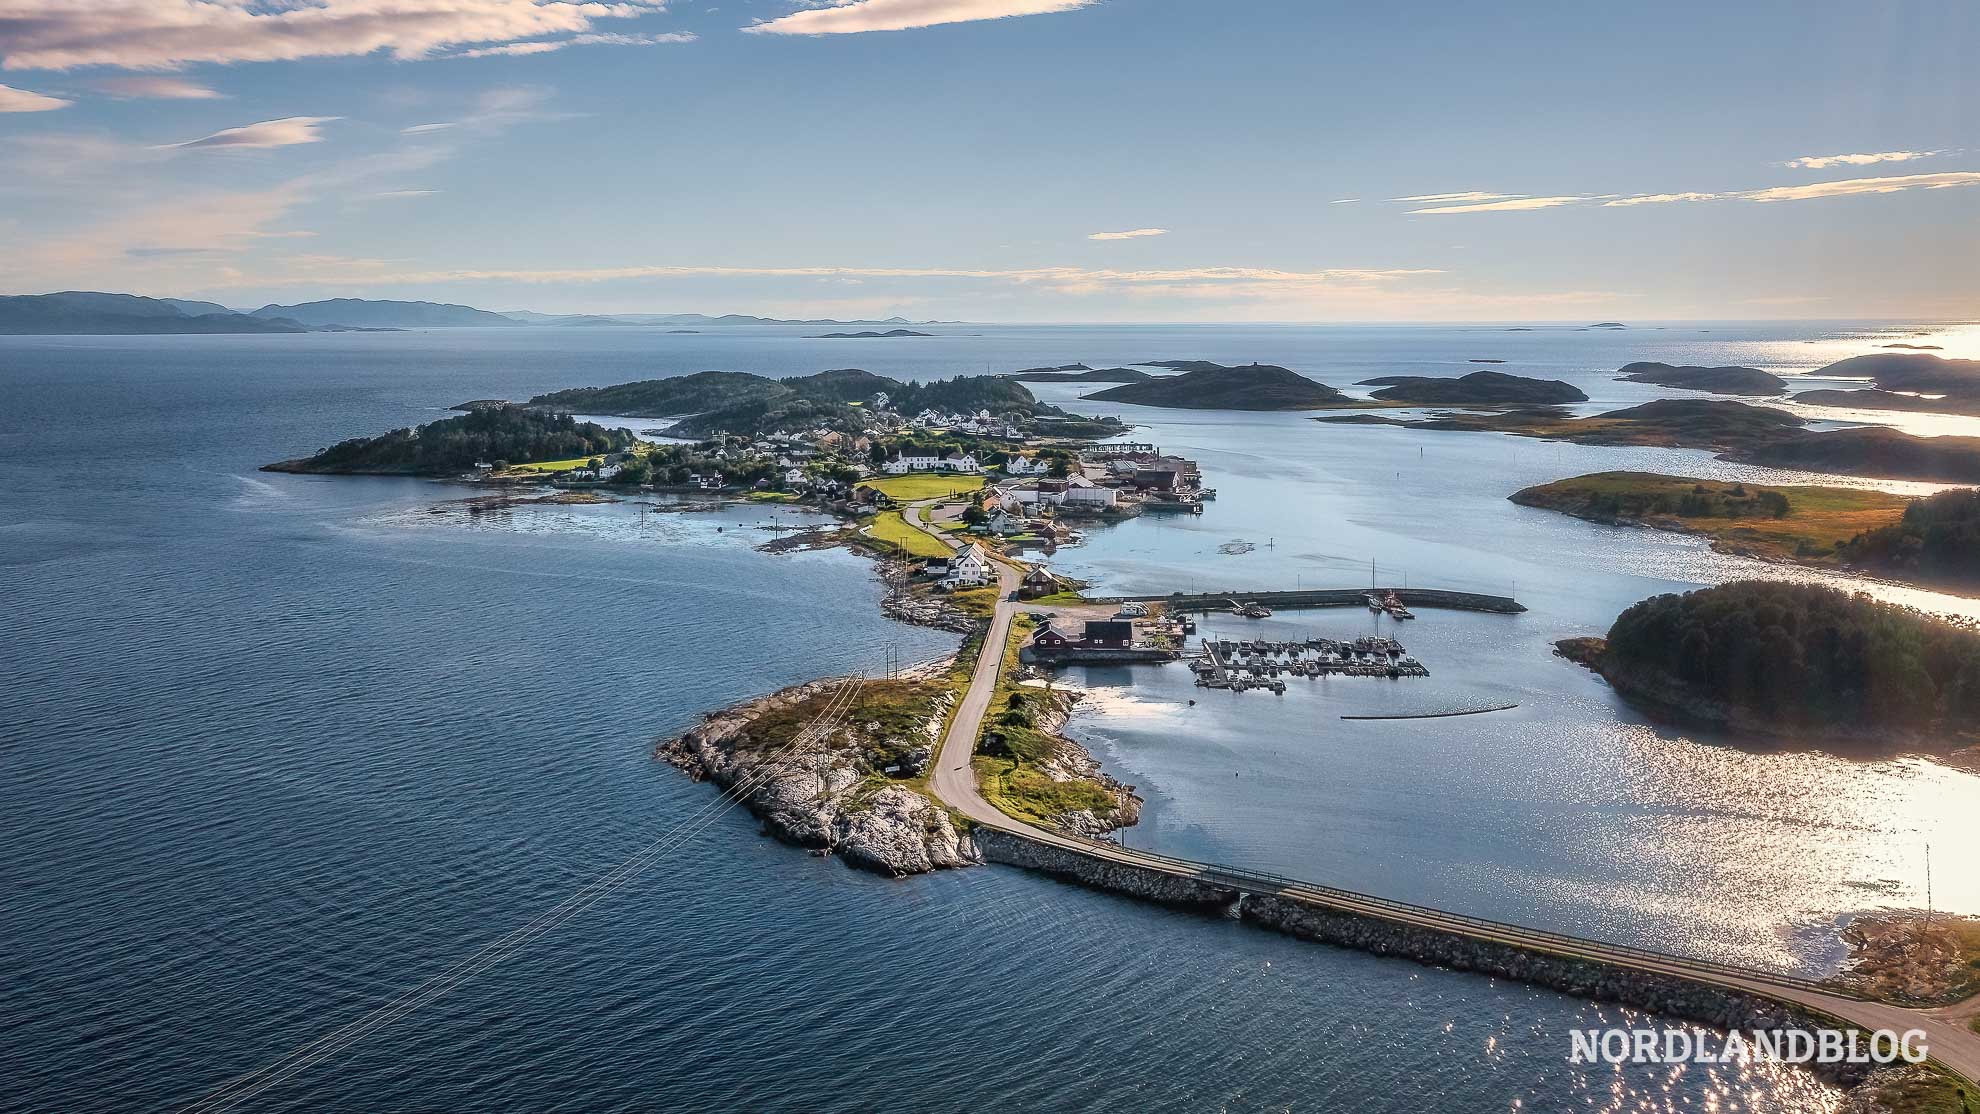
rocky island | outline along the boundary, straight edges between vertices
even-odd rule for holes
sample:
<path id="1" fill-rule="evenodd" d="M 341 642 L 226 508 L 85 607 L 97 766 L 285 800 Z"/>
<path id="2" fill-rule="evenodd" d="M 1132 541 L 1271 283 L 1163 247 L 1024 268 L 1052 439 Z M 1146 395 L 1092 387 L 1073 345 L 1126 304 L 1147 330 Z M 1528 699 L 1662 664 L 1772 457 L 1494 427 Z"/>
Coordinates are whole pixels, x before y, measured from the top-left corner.
<path id="1" fill-rule="evenodd" d="M 1818 389 L 1795 394 L 1791 401 L 1813 405 L 1867 409 L 1980 415 L 1980 360 L 1950 359 L 1922 351 L 1877 353 L 1849 358 L 1826 366 L 1813 373 L 1818 376 L 1869 380 L 1870 387 L 1854 389 Z"/>
<path id="2" fill-rule="evenodd" d="M 1147 372 L 1125 367 L 1102 369 L 1091 369 L 1081 363 L 1053 368 L 1037 368 L 1011 373 L 1007 378 L 1023 382 L 1072 382 L 1133 383 L 1147 381 L 1157 377 Z"/>
<path id="3" fill-rule="evenodd" d="M 1708 367 L 1641 361 L 1628 364 L 1618 370 L 1618 381 L 1635 382 L 1722 394 L 1774 397 L 1786 393 L 1787 385 L 1783 379 L 1761 369 L 1739 366 Z"/>
<path id="4" fill-rule="evenodd" d="M 1356 385 L 1381 387 L 1370 396 L 1387 403 L 1429 406 L 1518 406 L 1555 405 L 1586 401 L 1588 396 L 1573 385 L 1561 380 L 1545 380 L 1482 370 L 1455 378 L 1408 376 L 1400 375 L 1379 377 L 1361 381 Z"/>
<path id="5" fill-rule="evenodd" d="M 1729 461 L 1816 472 L 1945 483 L 1980 483 L 1980 437 L 1919 437 L 1881 426 L 1811 431 L 1802 419 L 1780 409 L 1726 400 L 1664 399 L 1580 419 L 1557 407 L 1522 407 L 1491 414 L 1449 412 L 1415 420 L 1371 414 L 1314 417 L 1314 422 L 1393 425 L 1416 429 L 1463 432 L 1494 432 L 1582 444 L 1706 449 Z"/>
<path id="6" fill-rule="evenodd" d="M 1191 369 L 1178 374 L 1125 384 L 1082 397 L 1087 400 L 1131 403 L 1166 408 L 1261 411 L 1322 409 L 1350 400 L 1344 393 L 1279 366 L 1258 364 L 1234 367 L 1204 362 L 1183 364 Z"/>
<path id="7" fill-rule="evenodd" d="M 867 330 L 851 332 L 835 332 L 810 336 L 805 339 L 879 339 L 921 337 L 921 338 L 932 337 L 938 335 L 902 328 L 883 331 Z"/>
<path id="8" fill-rule="evenodd" d="M 1758 738 L 1818 743 L 1881 753 L 1911 751 L 1942 754 L 1973 746 L 1980 708 L 1980 633 L 1917 612 L 1818 585 L 1749 580 L 1642 601 L 1620 614 L 1605 638 L 1570 639 L 1558 644 L 1559 653 L 1597 672 L 1626 700 L 1656 718 Z"/>

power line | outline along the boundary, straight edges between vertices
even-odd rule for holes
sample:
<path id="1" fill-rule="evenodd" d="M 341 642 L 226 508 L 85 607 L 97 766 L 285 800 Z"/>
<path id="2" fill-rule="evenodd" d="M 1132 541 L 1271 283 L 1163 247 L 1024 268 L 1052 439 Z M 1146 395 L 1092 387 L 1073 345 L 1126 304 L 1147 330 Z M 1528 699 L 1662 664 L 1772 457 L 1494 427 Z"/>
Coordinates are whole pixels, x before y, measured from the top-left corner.
<path id="1" fill-rule="evenodd" d="M 314 1064 L 347 1049 L 373 1031 L 441 997 L 465 981 L 621 889 L 660 858 L 691 839 L 766 782 L 774 765 L 800 748 L 821 740 L 835 729 L 851 707 L 864 675 L 849 676 L 815 719 L 760 765 L 756 773 L 741 778 L 725 792 L 588 886 L 542 914 L 383 1005 L 263 1067 L 235 1079 L 182 1109 L 182 1114 L 214 1114 L 231 1109 Z"/>

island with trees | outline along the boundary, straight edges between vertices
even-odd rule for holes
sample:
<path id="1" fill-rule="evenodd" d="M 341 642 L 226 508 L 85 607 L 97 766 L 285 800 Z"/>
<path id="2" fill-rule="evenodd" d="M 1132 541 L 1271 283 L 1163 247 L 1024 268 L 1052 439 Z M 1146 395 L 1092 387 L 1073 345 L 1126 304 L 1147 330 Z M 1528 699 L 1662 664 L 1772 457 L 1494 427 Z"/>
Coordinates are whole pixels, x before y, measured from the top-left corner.
<path id="1" fill-rule="evenodd" d="M 1525 488 L 1508 497 L 1511 502 L 1606 524 L 1635 526 L 1707 537 L 1715 550 L 1770 560 L 1831 566 L 1850 562 L 1845 550 L 1857 539 L 1898 522 L 1913 502 L 1907 497 L 1869 489 L 1816 486 L 1771 486 L 1638 472 L 1617 471 L 1585 475 Z"/>
<path id="2" fill-rule="evenodd" d="M 924 383 L 903 381 L 857 369 L 837 369 L 782 380 L 744 372 L 709 372 L 602 387 L 576 388 L 535 396 L 528 406 L 589 415 L 676 419 L 665 431 L 668 436 L 699 438 L 728 433 L 750 435 L 825 429 L 856 435 L 873 426 L 882 394 L 887 412 L 914 416 L 926 411 L 963 415 L 987 414 L 1023 424 L 1051 418 L 1056 436 L 1099 437 L 1125 433 L 1127 425 L 1106 419 L 1084 418 L 1039 401 L 1021 384 L 999 375 L 967 376 Z"/>
<path id="3" fill-rule="evenodd" d="M 1967 592 L 1980 584 L 1980 492 L 1962 488 L 1944 491 L 1910 502 L 1897 521 L 1861 532 L 1839 548 L 1839 557 L 1849 564 L 1875 572 Z"/>
<path id="4" fill-rule="evenodd" d="M 1655 596 L 1624 610 L 1604 638 L 1571 639 L 1559 644 L 1560 653 L 1596 671 L 1625 699 L 1654 717 L 1746 735 L 1892 751 L 1915 750 L 1944 753 L 1972 746 L 1980 707 L 1980 633 L 1919 612 L 1819 585 L 1747 579 L 1686 593 Z"/>
<path id="5" fill-rule="evenodd" d="M 264 471 L 312 474 L 356 474 L 430 476 L 455 475 L 498 464 L 519 464 L 599 456 L 626 451 L 636 440 L 628 429 L 608 429 L 595 423 L 574 421 L 569 415 L 505 404 L 479 407 L 459 417 L 446 418 L 414 428 L 403 428 L 373 437 L 349 439 L 304 458 L 264 465 Z"/>
<path id="6" fill-rule="evenodd" d="M 1178 365 L 1190 368 L 1177 374 L 1125 384 L 1083 396 L 1084 400 L 1118 402 L 1168 408 L 1259 411 L 1323 409 L 1351 400 L 1339 390 L 1307 378 L 1281 366 L 1258 364 L 1234 367 L 1205 362 L 1188 362 Z"/>

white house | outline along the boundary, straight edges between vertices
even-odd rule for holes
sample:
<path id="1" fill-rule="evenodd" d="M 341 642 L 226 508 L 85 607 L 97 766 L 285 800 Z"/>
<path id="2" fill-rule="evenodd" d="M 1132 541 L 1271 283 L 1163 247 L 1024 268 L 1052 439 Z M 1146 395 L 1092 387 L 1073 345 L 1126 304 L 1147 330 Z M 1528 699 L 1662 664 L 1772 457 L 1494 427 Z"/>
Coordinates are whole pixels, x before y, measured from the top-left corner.
<path id="1" fill-rule="evenodd" d="M 805 481 L 805 473 L 799 468 L 790 468 L 784 474 L 783 479 L 786 484 L 792 486 L 802 486 Z"/>
<path id="2" fill-rule="evenodd" d="M 1117 505 L 1117 493 L 1115 489 L 1096 485 L 1082 476 L 1074 476 L 1069 478 L 1061 501 L 1066 504 L 1074 504 L 1091 509 L 1101 509 Z"/>
<path id="3" fill-rule="evenodd" d="M 980 545 L 972 543 L 950 559 L 947 576 L 940 582 L 943 589 L 952 591 L 964 588 L 980 587 L 991 582 L 992 576 L 988 560 Z"/>
<path id="4" fill-rule="evenodd" d="M 1050 471 L 1051 463 L 1041 458 L 1033 458 L 1012 454 L 1003 466 L 1005 473 L 1014 476 L 1044 475 Z"/>
<path id="5" fill-rule="evenodd" d="M 982 471 L 980 464 L 972 454 L 966 453 L 951 457 L 945 457 L 923 452 L 905 452 L 883 463 L 880 470 L 888 474 L 906 474 L 914 472 L 949 472 L 976 473 Z"/>

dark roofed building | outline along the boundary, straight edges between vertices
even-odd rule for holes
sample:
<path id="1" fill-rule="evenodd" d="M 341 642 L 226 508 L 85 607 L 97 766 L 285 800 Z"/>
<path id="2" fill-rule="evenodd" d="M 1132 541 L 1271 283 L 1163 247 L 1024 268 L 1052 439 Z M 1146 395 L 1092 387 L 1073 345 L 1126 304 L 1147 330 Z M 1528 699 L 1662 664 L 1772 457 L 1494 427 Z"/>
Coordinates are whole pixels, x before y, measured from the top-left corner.
<path id="1" fill-rule="evenodd" d="M 1090 647 L 1130 647 L 1133 643 L 1133 623 L 1127 620 L 1097 620 L 1086 622 L 1083 644 Z"/>

